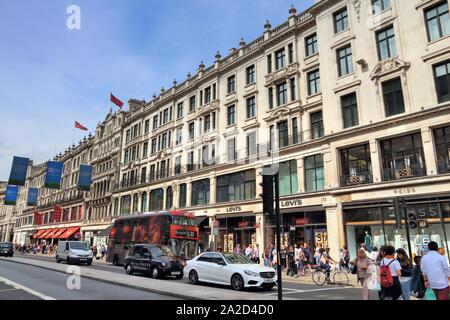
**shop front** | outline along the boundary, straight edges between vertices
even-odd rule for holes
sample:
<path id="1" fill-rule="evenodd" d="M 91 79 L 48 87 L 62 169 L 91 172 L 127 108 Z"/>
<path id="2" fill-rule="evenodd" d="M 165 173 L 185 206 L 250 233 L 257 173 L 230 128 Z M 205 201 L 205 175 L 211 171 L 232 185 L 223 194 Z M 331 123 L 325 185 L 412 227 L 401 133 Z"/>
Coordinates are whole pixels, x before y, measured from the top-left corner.
<path id="1" fill-rule="evenodd" d="M 242 215 L 238 217 L 216 217 L 217 226 L 216 249 L 222 248 L 223 252 L 233 252 L 239 244 L 242 253 L 249 244 L 255 247 L 256 243 L 256 230 L 258 226 L 256 224 L 256 219 L 254 214 L 249 214 L 248 216 Z"/>
<path id="2" fill-rule="evenodd" d="M 88 246 L 94 247 L 92 246 L 100 247 L 103 245 L 107 245 L 108 241 L 110 227 L 109 223 L 108 225 L 98 226 L 83 227 L 81 228 L 81 232 L 83 236 L 82 239 L 90 245 Z"/>
<path id="3" fill-rule="evenodd" d="M 343 209 L 346 238 L 351 257 L 355 257 L 357 249 L 364 245 L 369 252 L 386 245 L 391 245 L 397 249 L 402 248 L 408 253 L 410 247 L 413 257 L 417 255 L 422 256 L 428 252 L 428 242 L 433 241 L 437 242 L 439 247 L 444 249 L 448 255 L 450 228 L 450 197 L 416 197 L 414 198 L 406 198 L 406 214 L 408 221 L 404 218 L 404 213 L 396 214 L 393 199 L 373 203 L 344 204 Z M 408 242 L 407 231 L 408 226 L 410 236 Z"/>

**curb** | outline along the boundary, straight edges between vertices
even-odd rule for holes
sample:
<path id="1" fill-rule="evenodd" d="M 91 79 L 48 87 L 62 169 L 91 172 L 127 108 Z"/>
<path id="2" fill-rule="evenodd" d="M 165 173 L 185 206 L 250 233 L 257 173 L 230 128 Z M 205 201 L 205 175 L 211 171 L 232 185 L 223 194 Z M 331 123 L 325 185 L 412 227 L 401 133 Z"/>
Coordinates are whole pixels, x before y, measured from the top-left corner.
<path id="1" fill-rule="evenodd" d="M 187 300 L 206 300 L 208 299 L 198 298 L 181 294 L 154 289 L 142 287 L 130 284 L 123 283 L 111 280 L 104 279 L 100 279 L 93 276 L 87 275 L 82 275 L 82 277 L 93 280 L 105 283 L 116 285 L 123 287 L 159 294 Z M 54 269 L 50 267 L 42 266 L 29 263 L 21 261 L 8 260 L 4 259 L 0 259 L 0 261 L 5 261 L 20 264 L 32 266 L 60 273 L 67 274 L 66 272 Z"/>

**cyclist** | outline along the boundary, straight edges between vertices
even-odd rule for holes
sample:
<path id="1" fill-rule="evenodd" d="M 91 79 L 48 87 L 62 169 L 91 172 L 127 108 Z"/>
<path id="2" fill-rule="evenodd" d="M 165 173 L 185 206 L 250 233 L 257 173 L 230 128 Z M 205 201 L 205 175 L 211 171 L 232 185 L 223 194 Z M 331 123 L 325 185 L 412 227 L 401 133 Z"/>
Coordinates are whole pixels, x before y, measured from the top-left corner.
<path id="1" fill-rule="evenodd" d="M 327 282 L 329 282 L 331 270 L 330 262 L 336 264 L 337 262 L 333 259 L 330 257 L 329 253 L 330 249 L 328 248 L 324 249 L 322 248 L 319 250 L 320 254 L 320 267 L 325 273 L 327 278 Z"/>

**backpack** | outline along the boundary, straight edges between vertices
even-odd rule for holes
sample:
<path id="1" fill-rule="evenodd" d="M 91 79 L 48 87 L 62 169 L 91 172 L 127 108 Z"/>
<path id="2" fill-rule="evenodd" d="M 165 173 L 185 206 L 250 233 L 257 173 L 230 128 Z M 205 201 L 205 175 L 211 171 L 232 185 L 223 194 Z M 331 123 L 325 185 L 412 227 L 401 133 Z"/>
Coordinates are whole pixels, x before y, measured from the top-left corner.
<path id="1" fill-rule="evenodd" d="M 392 260 L 388 265 L 384 265 L 384 259 L 382 262 L 382 265 L 380 265 L 380 284 L 381 288 L 391 288 L 394 284 L 394 280 L 393 278 L 390 270 L 389 267 L 390 264 L 396 260 Z"/>

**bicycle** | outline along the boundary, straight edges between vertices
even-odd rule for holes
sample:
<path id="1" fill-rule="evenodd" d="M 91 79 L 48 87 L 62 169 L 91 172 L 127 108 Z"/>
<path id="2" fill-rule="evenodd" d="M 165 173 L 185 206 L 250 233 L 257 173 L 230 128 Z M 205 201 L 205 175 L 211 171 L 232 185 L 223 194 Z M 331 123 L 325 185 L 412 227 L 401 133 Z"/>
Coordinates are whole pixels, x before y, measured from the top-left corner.
<path id="1" fill-rule="evenodd" d="M 321 268 L 318 269 L 314 271 L 312 275 L 312 279 L 315 284 L 319 286 L 323 286 L 327 283 L 335 284 L 343 287 L 348 286 L 349 282 L 349 278 L 347 274 L 347 272 L 343 271 L 338 264 L 335 264 L 333 270 L 330 270 L 330 277 L 328 277 L 327 276 L 326 272 Z M 330 282 L 330 278 L 332 279 L 332 282 Z"/>

